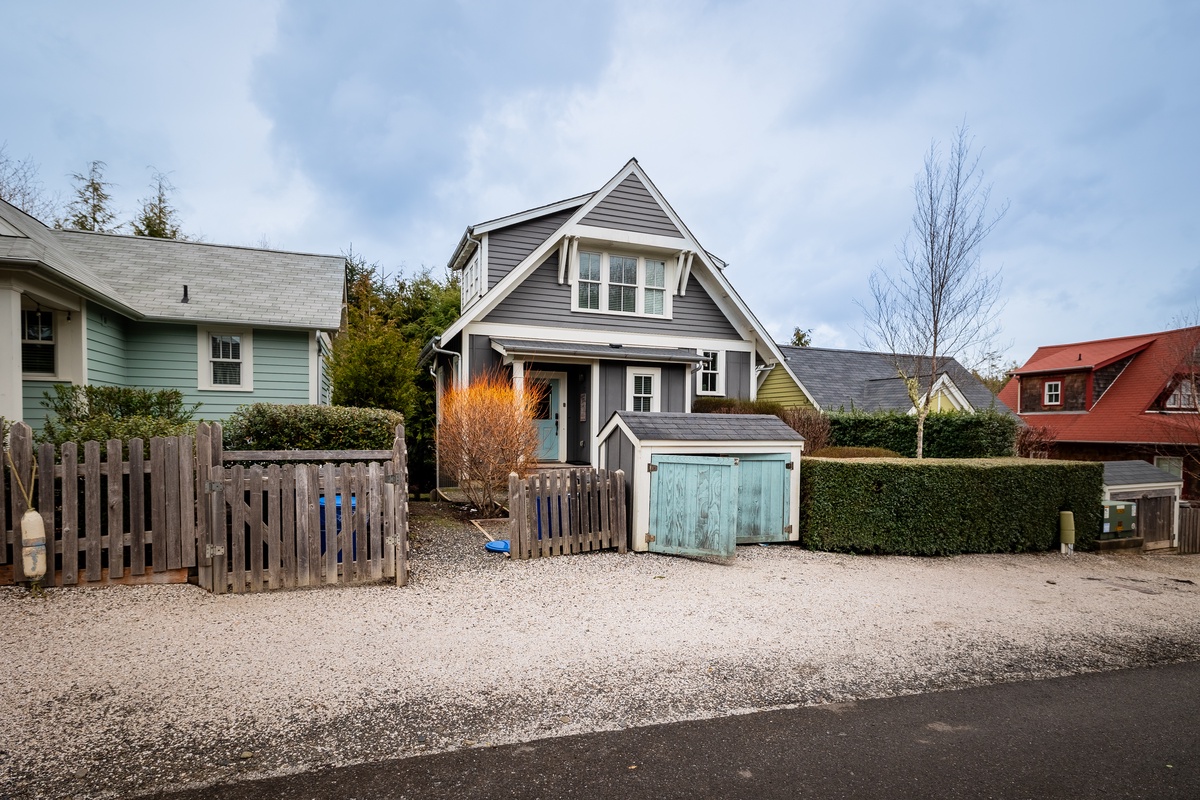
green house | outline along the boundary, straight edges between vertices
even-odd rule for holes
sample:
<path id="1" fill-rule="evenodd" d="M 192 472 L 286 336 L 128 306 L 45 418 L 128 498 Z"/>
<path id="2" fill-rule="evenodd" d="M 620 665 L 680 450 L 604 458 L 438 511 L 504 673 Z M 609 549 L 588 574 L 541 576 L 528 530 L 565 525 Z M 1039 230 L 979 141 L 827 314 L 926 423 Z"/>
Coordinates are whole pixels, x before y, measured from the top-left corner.
<path id="1" fill-rule="evenodd" d="M 188 403 L 202 402 L 199 417 L 222 420 L 244 403 L 328 404 L 331 390 L 325 364 L 332 335 L 341 323 L 345 297 L 345 258 L 140 237 L 56 230 L 0 200 L 0 418 L 24 421 L 36 429 L 44 424 L 43 394 L 57 383 L 180 390 Z"/>

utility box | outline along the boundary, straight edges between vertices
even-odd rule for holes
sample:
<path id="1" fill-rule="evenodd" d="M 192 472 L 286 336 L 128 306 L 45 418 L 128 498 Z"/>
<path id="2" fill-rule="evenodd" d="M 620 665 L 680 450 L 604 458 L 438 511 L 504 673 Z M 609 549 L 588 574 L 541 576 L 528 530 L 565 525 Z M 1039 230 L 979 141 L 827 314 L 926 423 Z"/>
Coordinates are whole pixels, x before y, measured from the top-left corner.
<path id="1" fill-rule="evenodd" d="M 1101 538 L 1123 538 L 1135 536 L 1137 528 L 1137 505 L 1135 501 L 1104 501 L 1103 506 L 1103 520 Z"/>

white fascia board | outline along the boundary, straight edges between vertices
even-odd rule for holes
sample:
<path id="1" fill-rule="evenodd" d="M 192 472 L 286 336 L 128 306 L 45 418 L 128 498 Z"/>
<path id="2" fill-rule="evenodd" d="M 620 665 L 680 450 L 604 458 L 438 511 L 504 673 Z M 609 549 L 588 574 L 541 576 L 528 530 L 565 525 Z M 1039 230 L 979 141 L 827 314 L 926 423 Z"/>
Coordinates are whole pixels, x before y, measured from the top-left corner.
<path id="1" fill-rule="evenodd" d="M 767 454 L 785 452 L 792 452 L 799 454 L 803 448 L 803 442 L 783 440 L 699 440 L 695 441 L 679 440 L 641 440 L 640 445 L 644 448 L 654 449 L 656 454 L 681 455 L 700 452 L 705 453 L 719 453 L 734 457 L 741 453 L 750 454 Z"/>
<path id="2" fill-rule="evenodd" d="M 610 228 L 576 224 L 561 232 L 567 235 L 573 235 L 585 240 L 598 242 L 607 245 L 627 245 L 635 247 L 657 249 L 675 253 L 687 249 L 694 244 L 683 238 Z"/>
<path id="3" fill-rule="evenodd" d="M 589 193 L 561 201 L 492 220 L 487 221 L 471 226 L 470 231 L 475 235 L 510 226 L 553 214 L 585 203 L 593 195 Z"/>
<path id="4" fill-rule="evenodd" d="M 1151 483 L 1122 484 L 1104 485 L 1105 490 L 1110 494 L 1114 492 L 1152 491 L 1163 490 L 1172 490 L 1178 495 L 1182 490 L 1182 481 L 1177 482 Z"/>
<path id="5" fill-rule="evenodd" d="M 710 339 L 674 334 L 659 334 L 604 330 L 568 328 L 548 326 L 518 325 L 511 323 L 484 323 L 469 324 L 469 334 L 493 337 L 533 340 L 564 341 L 583 344 L 610 344 L 617 338 L 623 345 L 656 347 L 694 351 L 698 349 L 719 350 L 754 353 L 754 342 L 738 339 Z"/>
<path id="6" fill-rule="evenodd" d="M 930 393 L 930 399 L 940 391 L 944 391 L 949 394 L 959 410 L 974 413 L 975 409 L 968 401 L 949 376 L 943 373 L 933 387 Z"/>
<path id="7" fill-rule="evenodd" d="M 602 442 L 608 438 L 616 428 L 620 428 L 624 434 L 636 447 L 641 441 L 633 434 L 623 420 L 619 417 L 619 413 L 614 413 L 611 419 L 599 432 L 596 437 L 598 441 Z"/>

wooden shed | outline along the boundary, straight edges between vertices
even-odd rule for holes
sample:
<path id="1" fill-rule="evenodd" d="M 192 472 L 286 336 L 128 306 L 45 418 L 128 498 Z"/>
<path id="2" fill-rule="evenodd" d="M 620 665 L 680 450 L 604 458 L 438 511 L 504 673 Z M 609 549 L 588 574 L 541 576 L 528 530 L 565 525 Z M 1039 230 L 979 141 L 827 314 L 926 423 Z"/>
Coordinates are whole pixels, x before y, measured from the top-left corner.
<path id="1" fill-rule="evenodd" d="M 1126 542 L 1126 546 L 1136 546 L 1139 542 L 1144 550 L 1166 549 L 1177 546 L 1177 532 L 1179 528 L 1179 506 L 1183 483 L 1181 479 L 1142 460 L 1102 461 L 1104 467 L 1103 490 L 1105 501 L 1132 501 L 1136 502 L 1137 536 Z"/>
<path id="2" fill-rule="evenodd" d="M 599 463 L 604 468 L 625 470 L 633 550 L 688 555 L 732 556 L 737 543 L 796 541 L 799 537 L 799 468 L 805 439 L 775 416 L 637 412 L 617 411 L 601 431 Z"/>

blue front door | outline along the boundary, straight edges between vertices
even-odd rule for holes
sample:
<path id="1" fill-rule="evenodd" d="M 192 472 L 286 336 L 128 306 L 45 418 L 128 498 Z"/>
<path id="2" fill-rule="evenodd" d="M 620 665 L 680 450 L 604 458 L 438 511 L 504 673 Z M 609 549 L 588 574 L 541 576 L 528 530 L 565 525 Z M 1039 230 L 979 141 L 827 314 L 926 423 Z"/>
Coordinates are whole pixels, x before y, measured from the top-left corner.
<path id="1" fill-rule="evenodd" d="M 545 390 L 537 405 L 536 424 L 539 434 L 540 446 L 538 456 L 539 461 L 559 461 L 559 412 L 561 391 L 560 378 L 551 378 L 541 383 Z"/>

